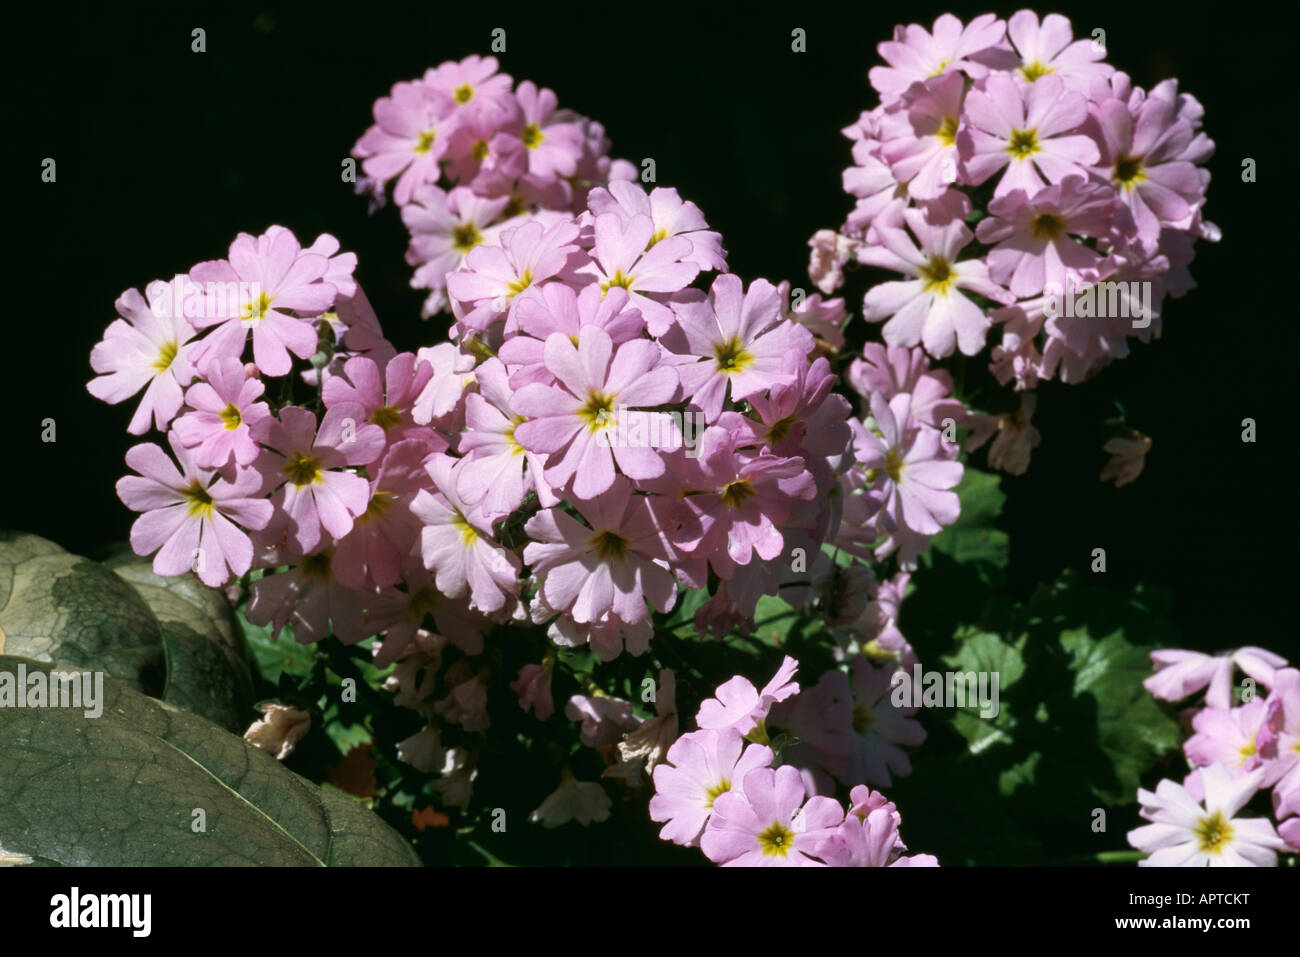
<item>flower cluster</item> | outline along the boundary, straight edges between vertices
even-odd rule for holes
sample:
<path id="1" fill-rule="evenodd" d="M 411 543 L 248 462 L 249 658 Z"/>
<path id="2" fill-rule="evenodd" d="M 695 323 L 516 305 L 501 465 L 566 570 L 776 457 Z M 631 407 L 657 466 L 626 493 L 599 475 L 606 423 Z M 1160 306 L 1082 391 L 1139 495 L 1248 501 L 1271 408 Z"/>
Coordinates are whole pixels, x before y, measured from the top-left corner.
<path id="1" fill-rule="evenodd" d="M 836 720 L 834 703 L 822 695 L 808 696 L 793 679 L 798 663 L 787 656 L 774 678 L 760 691 L 741 675 L 729 680 L 702 704 L 695 719 L 699 730 L 677 737 L 652 773 L 656 791 L 650 802 L 650 818 L 664 824 L 659 836 L 682 846 L 698 846 L 711 861 L 728 866 L 938 866 L 931 855 L 905 856 L 906 846 L 898 835 L 901 818 L 892 802 L 860 783 L 851 789 L 848 810 L 820 790 L 812 777 L 795 763 L 797 747 L 778 755 L 781 736 L 768 738 L 768 718 L 775 727 L 782 704 L 793 713 L 817 714 L 817 727 L 801 722 L 824 743 L 851 730 L 854 721 Z M 845 676 L 840 671 L 828 672 L 818 687 L 831 675 Z"/>
<path id="2" fill-rule="evenodd" d="M 1205 689 L 1203 706 L 1189 709 L 1192 734 L 1184 743 L 1184 752 L 1192 770 L 1181 783 L 1163 779 L 1154 792 L 1138 791 L 1143 817 L 1152 822 L 1129 833 L 1129 842 L 1150 856 L 1142 863 L 1148 866 L 1276 866 L 1278 850 L 1300 849 L 1300 672 L 1280 656 L 1261 648 L 1245 647 L 1215 657 L 1194 651 L 1168 649 L 1151 652 L 1158 670 L 1143 683 L 1155 698 L 1177 702 Z M 1276 825 L 1266 818 L 1245 818 L 1236 816 L 1259 791 L 1270 789 Z M 1240 704 L 1234 705 L 1233 680 L 1235 671 L 1242 671 Z"/>
<path id="3" fill-rule="evenodd" d="M 921 347 L 934 358 L 981 353 L 996 325 L 1001 339 L 992 347 L 990 368 L 1000 382 L 1026 392 L 1045 379 L 1077 384 L 1129 351 L 1129 340 L 1159 337 L 1161 302 L 1193 288 L 1188 266 L 1196 239 L 1218 240 L 1218 230 L 1202 217 L 1214 144 L 1201 130 L 1203 108 L 1172 79 L 1145 91 L 1104 61 L 1106 50 L 1096 39 L 1075 39 L 1068 19 L 1023 9 L 1004 21 L 989 13 L 964 24 L 949 13 L 938 17 L 930 31 L 916 24 L 896 28 L 894 37 L 877 48 L 885 63 L 869 71 L 880 102 L 843 131 L 852 142 L 853 165 L 843 173 L 843 186 L 858 202 L 839 230 L 821 230 L 812 237 L 811 278 L 827 295 L 843 285 L 845 267 L 860 263 L 904 276 L 869 288 L 863 301 L 863 318 L 883 324 L 882 334 L 889 347 Z M 1023 429 L 1009 471 L 1024 471 L 1030 448 Z M 985 437 L 1014 423 L 1002 418 L 978 422 Z"/>
<path id="4" fill-rule="evenodd" d="M 392 194 L 411 236 L 406 261 L 415 268 L 411 286 L 430 291 L 422 313 L 427 317 L 449 308 L 445 276 L 461 267 L 471 251 L 483 243 L 495 244 L 501 232 L 545 211 L 576 214 L 586 209 L 589 191 L 595 186 L 636 179 L 636 169 L 627 160 L 612 160 L 602 124 L 558 107 L 556 93 L 525 80 L 515 86 L 510 76 L 499 73 L 496 58 L 472 55 L 459 62 L 442 63 L 415 80 L 399 82 L 374 104 L 374 123 L 356 143 L 352 154 L 363 162 L 357 189 L 383 203 L 388 182 L 395 180 Z M 704 222 L 687 203 L 684 216 Z M 670 215 L 683 215 L 680 202 Z"/>

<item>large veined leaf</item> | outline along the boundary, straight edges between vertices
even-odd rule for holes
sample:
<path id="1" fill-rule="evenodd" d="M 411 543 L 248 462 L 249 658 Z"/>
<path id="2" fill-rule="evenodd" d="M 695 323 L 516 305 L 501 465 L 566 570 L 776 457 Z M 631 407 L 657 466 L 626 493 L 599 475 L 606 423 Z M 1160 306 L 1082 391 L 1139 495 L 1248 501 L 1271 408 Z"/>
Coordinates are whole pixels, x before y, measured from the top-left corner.
<path id="1" fill-rule="evenodd" d="M 68 865 L 248 865 L 281 866 L 415 865 L 420 862 L 407 842 L 384 822 L 350 798 L 323 790 L 292 773 L 270 756 L 202 718 L 152 699 L 111 678 L 104 680 L 102 714 L 95 718 L 73 708 L 0 708 L 0 842 L 11 854 L 29 856 L 34 863 Z M 0 658 L 0 690 L 24 668 L 30 682 L 34 672 L 50 672 L 46 664 L 5 656 Z"/>
<path id="2" fill-rule="evenodd" d="M 163 634 L 148 605 L 130 584 L 97 562 L 68 552 L 38 536 L 0 530 L 0 634 L 0 649 L 6 654 L 48 662 L 60 662 L 103 671 L 133 689 L 160 694 L 164 680 L 165 656 Z"/>
<path id="3" fill-rule="evenodd" d="M 241 733 L 253 719 L 254 688 L 247 647 L 229 603 L 222 593 L 201 583 L 193 574 L 165 578 L 154 573 L 150 561 L 125 552 L 103 563 L 132 585 L 150 608 L 161 630 L 166 658 L 166 680 L 162 700 L 200 715 L 232 731 Z"/>

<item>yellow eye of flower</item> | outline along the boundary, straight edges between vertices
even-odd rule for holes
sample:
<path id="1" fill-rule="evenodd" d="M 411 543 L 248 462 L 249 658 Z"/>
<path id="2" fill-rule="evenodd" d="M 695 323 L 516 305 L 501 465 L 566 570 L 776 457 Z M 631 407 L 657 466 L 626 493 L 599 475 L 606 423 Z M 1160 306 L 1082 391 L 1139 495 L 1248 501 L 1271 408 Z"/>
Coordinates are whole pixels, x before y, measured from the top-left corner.
<path id="1" fill-rule="evenodd" d="M 1037 240 L 1054 240 L 1061 234 L 1065 226 L 1064 220 L 1055 214 L 1049 213 L 1041 213 L 1029 222 L 1029 230 L 1032 237 Z"/>
<path id="2" fill-rule="evenodd" d="M 955 284 L 957 276 L 950 262 L 945 258 L 937 255 L 930 258 L 918 271 L 920 277 L 924 282 L 923 291 L 946 295 L 951 287 Z"/>
<path id="3" fill-rule="evenodd" d="M 633 286 L 635 280 L 634 276 L 625 275 L 621 270 L 616 270 L 615 275 L 600 283 L 602 295 L 607 292 L 612 287 L 619 287 L 630 290 Z"/>
<path id="4" fill-rule="evenodd" d="M 706 791 L 706 800 L 705 807 L 711 809 L 717 797 L 724 793 L 730 792 L 731 787 L 731 783 L 727 778 L 722 778 L 718 783 L 710 787 Z"/>
<path id="5" fill-rule="evenodd" d="M 593 434 L 607 428 L 613 427 L 616 418 L 614 411 L 617 397 L 610 395 L 593 391 L 589 395 L 586 402 L 578 410 L 578 416 L 587 423 L 588 430 Z"/>
<path id="6" fill-rule="evenodd" d="M 532 149 L 536 149 L 545 138 L 545 135 L 536 123 L 531 123 L 526 125 L 521 135 L 521 139 L 526 148 Z"/>
<path id="7" fill-rule="evenodd" d="M 944 118 L 939 128 L 934 135 L 938 138 L 943 145 L 948 146 L 954 145 L 959 122 L 957 118 L 948 116 Z"/>
<path id="8" fill-rule="evenodd" d="M 1036 130 L 1032 129 L 1023 130 L 1013 129 L 1009 138 L 1005 151 L 1014 158 L 1022 160 L 1027 159 L 1041 150 L 1037 139 Z"/>
<path id="9" fill-rule="evenodd" d="M 589 540 L 589 544 L 595 549 L 597 556 L 602 562 L 615 561 L 623 561 L 630 541 L 618 533 L 610 530 L 606 530 L 598 533 Z"/>
<path id="10" fill-rule="evenodd" d="M 1040 61 L 1036 60 L 1021 66 L 1020 71 L 1025 79 L 1032 83 L 1041 77 L 1055 72 L 1055 68 L 1044 64 Z"/>
<path id="11" fill-rule="evenodd" d="M 460 532 L 463 545 L 466 547 L 472 547 L 478 540 L 479 536 L 477 530 L 472 526 L 461 512 L 457 510 L 452 521 L 452 525 Z"/>
<path id="12" fill-rule="evenodd" d="M 469 102 L 474 97 L 474 89 L 470 83 L 465 83 L 453 90 L 453 97 L 458 104 L 463 105 Z"/>
<path id="13" fill-rule="evenodd" d="M 531 269 L 525 269 L 524 273 L 507 285 L 508 298 L 512 299 L 517 294 L 530 286 L 532 282 L 532 274 Z"/>
<path id="14" fill-rule="evenodd" d="M 421 155 L 428 153 L 431 149 L 436 136 L 436 132 L 433 128 L 421 132 L 414 147 L 414 152 Z"/>
<path id="15" fill-rule="evenodd" d="M 375 409 L 369 418 L 370 423 L 380 426 L 386 433 L 400 423 L 402 418 L 401 412 L 394 406 L 384 406 Z"/>
<path id="16" fill-rule="evenodd" d="M 235 430 L 239 428 L 242 423 L 242 417 L 238 408 L 232 402 L 220 413 L 220 417 L 224 424 L 225 430 Z"/>
<path id="17" fill-rule="evenodd" d="M 716 366 L 719 372 L 729 375 L 744 371 L 754 360 L 753 354 L 749 352 L 738 338 L 733 338 L 724 342 L 716 343 L 714 347 Z"/>
<path id="18" fill-rule="evenodd" d="M 182 494 L 190 501 L 186 513 L 192 517 L 197 516 L 203 518 L 209 518 L 214 510 L 213 500 L 207 490 L 197 482 L 192 482 L 182 490 Z"/>
<path id="19" fill-rule="evenodd" d="M 453 227 L 451 234 L 452 248 L 459 253 L 466 254 L 483 241 L 483 237 L 476 224 L 472 222 L 467 222 Z"/>
<path id="20" fill-rule="evenodd" d="M 287 459 L 282 469 L 291 483 L 300 488 L 319 482 L 322 478 L 319 460 L 303 452 L 296 452 Z"/>
<path id="21" fill-rule="evenodd" d="M 1211 815 L 1198 821 L 1194 829 L 1201 851 L 1214 854 L 1222 854 L 1223 846 L 1233 841 L 1234 829 L 1220 811 L 1216 811 Z"/>
<path id="22" fill-rule="evenodd" d="M 723 504 L 732 509 L 738 509 L 756 493 L 749 479 L 740 479 L 729 483 L 723 489 L 720 496 Z"/>
<path id="23" fill-rule="evenodd" d="M 1113 182 L 1127 190 L 1130 190 L 1148 178 L 1144 171 L 1142 159 L 1138 157 L 1122 156 L 1117 160 L 1113 177 Z"/>
<path id="24" fill-rule="evenodd" d="M 245 306 L 242 316 L 243 320 L 252 320 L 259 321 L 265 318 L 270 310 L 273 298 L 264 291 L 259 293 L 257 300 Z"/>
<path id="25" fill-rule="evenodd" d="M 763 854 L 769 856 L 786 857 L 793 845 L 795 836 L 792 831 L 777 820 L 757 836 Z"/>
<path id="26" fill-rule="evenodd" d="M 168 370 L 178 353 L 178 343 L 174 341 L 167 341 L 159 348 L 158 357 L 153 364 L 153 368 L 160 374 Z"/>

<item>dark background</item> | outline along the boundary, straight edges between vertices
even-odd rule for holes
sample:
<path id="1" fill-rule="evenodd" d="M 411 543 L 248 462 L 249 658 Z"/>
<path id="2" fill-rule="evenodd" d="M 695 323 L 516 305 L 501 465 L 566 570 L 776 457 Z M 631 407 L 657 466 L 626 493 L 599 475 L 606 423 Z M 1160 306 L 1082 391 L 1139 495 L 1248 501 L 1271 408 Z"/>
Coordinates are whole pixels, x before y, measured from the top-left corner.
<path id="1" fill-rule="evenodd" d="M 442 332 L 417 318 L 423 294 L 408 287 L 404 229 L 392 206 L 372 217 L 340 176 L 340 162 L 370 122 L 372 101 L 433 64 L 488 51 L 492 27 L 508 30 L 503 70 L 556 90 L 561 104 L 602 121 L 619 157 L 656 159 L 658 180 L 696 202 L 724 237 L 732 270 L 746 278 L 788 279 L 808 289 L 806 240 L 816 229 L 840 224 L 853 202 L 839 187 L 850 146 L 838 131 L 876 101 L 865 75 L 896 21 L 929 24 L 938 13 L 1014 12 L 1018 7 L 936 3 L 770 6 L 731 15 L 659 4 L 425 4 L 407 8 L 370 4 L 88 8 L 34 4 L 8 39 L 9 101 L 18 113 L 5 153 L 18 205 L 9 224 L 10 297 L 3 326 L 5 435 L 0 525 L 32 530 L 80 553 L 126 537 L 133 516 L 115 497 L 132 407 L 103 405 L 86 393 L 90 350 L 112 318 L 115 296 L 224 254 L 235 233 L 285 224 L 306 242 L 328 231 L 361 257 L 357 273 L 392 340 L 405 349 L 436 340 Z M 1295 350 L 1293 153 L 1295 116 L 1281 41 L 1293 31 L 1270 13 L 1202 15 L 1189 6 L 1090 2 L 1042 6 L 1071 16 L 1078 37 L 1104 27 L 1111 61 L 1145 87 L 1173 75 L 1206 106 L 1206 130 L 1218 144 L 1206 213 L 1225 233 L 1218 247 L 1203 243 L 1192 269 L 1200 288 L 1165 308 L 1164 335 L 1084 386 L 1044 385 L 1035 422 L 1044 435 L 1027 476 L 1003 479 L 1008 498 L 1002 522 L 1013 541 L 1009 588 L 1016 597 L 1070 565 L 1086 571 L 1093 547 L 1105 547 L 1111 585 L 1147 582 L 1173 591 L 1175 623 L 1192 646 L 1215 648 L 1257 643 L 1284 651 L 1291 642 Z M 1115 415 L 1115 400 L 1155 443 L 1142 478 L 1122 490 L 1101 483 L 1103 420 Z M 1258 421 L 1258 443 L 1241 443 L 1242 418 Z M 57 183 L 40 182 L 41 159 L 57 159 Z M 1242 158 L 1258 161 L 1258 183 L 1241 182 Z M 191 29 L 207 30 L 207 53 L 191 53 Z M 807 29 L 807 53 L 791 53 L 790 32 Z M 57 443 L 41 443 L 41 421 L 57 421 Z"/>

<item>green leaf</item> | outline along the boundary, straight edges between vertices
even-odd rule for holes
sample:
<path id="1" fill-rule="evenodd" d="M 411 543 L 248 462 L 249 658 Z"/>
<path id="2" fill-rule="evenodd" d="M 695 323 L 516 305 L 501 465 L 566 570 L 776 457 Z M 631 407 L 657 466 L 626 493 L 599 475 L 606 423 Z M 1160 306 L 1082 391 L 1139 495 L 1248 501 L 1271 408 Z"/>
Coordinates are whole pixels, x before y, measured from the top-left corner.
<path id="1" fill-rule="evenodd" d="M 256 661 L 262 677 L 272 684 L 278 684 L 283 673 L 300 678 L 310 674 L 316 662 L 317 653 L 314 645 L 297 643 L 293 637 L 292 626 L 286 626 L 278 639 L 273 636 L 272 625 L 254 625 L 247 620 L 242 607 L 236 611 L 236 617 Z"/>
<path id="2" fill-rule="evenodd" d="M 1009 559 L 1009 536 L 994 526 L 1006 497 L 1000 489 L 1000 477 L 966 466 L 961 483 L 955 488 L 961 503 L 961 512 L 957 520 L 932 539 L 930 547 L 961 564 L 972 564 L 979 570 L 982 579 L 991 583 L 1000 583 Z"/>
<path id="3" fill-rule="evenodd" d="M 111 558 L 103 563 L 132 585 L 149 606 L 161 629 L 166 655 L 166 681 L 162 700 L 200 715 L 235 733 L 242 733 L 253 719 L 254 690 L 249 654 L 237 621 L 223 593 L 204 585 L 192 574 L 167 578 L 153 573 L 151 562 L 128 553 Z"/>
<path id="4" fill-rule="evenodd" d="M 165 673 L 164 635 L 148 606 L 132 586 L 96 561 L 72 554 L 37 536 L 0 530 L 0 652 L 46 662 L 61 662 L 104 672 L 132 688 L 152 694 L 162 693 Z"/>
<path id="5" fill-rule="evenodd" d="M 305 866 L 414 865 L 419 861 L 408 843 L 380 819 L 350 798 L 326 792 L 282 767 L 274 758 L 202 718 L 140 694 L 114 679 L 104 680 L 102 715 L 88 719 L 81 709 L 0 707 L 0 846 L 43 863 L 86 866 L 213 865 Z M 46 664 L 0 656 L 0 690 L 16 681 L 19 670 L 49 672 Z"/>

